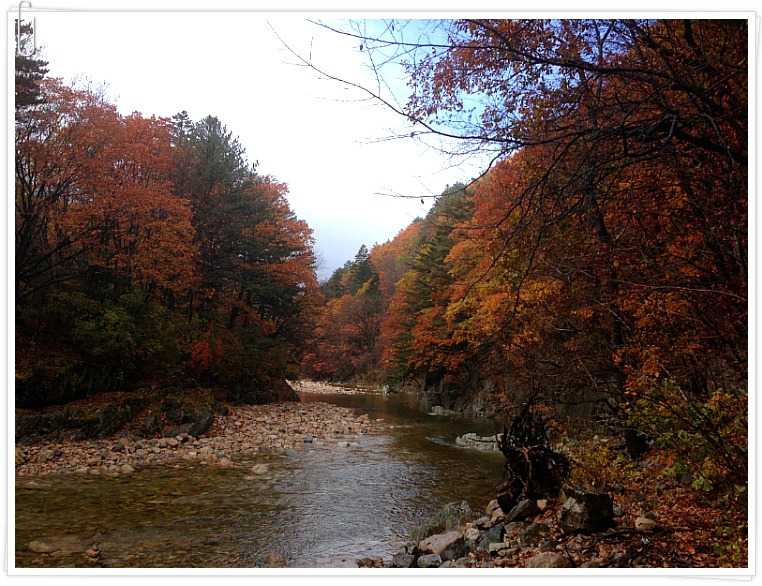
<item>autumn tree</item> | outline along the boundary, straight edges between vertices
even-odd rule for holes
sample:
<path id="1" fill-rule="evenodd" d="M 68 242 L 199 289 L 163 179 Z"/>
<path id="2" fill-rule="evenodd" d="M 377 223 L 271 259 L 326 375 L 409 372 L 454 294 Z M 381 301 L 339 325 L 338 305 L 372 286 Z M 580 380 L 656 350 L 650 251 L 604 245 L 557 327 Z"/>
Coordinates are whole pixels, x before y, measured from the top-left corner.
<path id="1" fill-rule="evenodd" d="M 122 116 L 97 93 L 69 88 L 54 80 L 49 80 L 42 85 L 43 102 L 20 115 L 16 125 L 16 274 L 17 299 L 22 300 L 59 282 L 82 276 L 93 279 L 96 267 L 122 274 L 151 288 L 181 287 L 192 280 L 190 237 L 190 212 L 186 203 L 171 193 L 169 135 L 166 121 L 137 115 Z M 170 265 L 163 260 L 171 255 L 177 261 Z"/>
<path id="2" fill-rule="evenodd" d="M 399 379 L 415 378 L 423 388 L 431 387 L 442 393 L 445 383 L 461 382 L 464 375 L 461 348 L 452 338 L 452 331 L 445 319 L 452 279 L 447 257 L 455 242 L 452 236 L 453 227 L 469 218 L 470 208 L 464 186 L 458 185 L 446 189 L 422 222 L 417 249 L 411 260 L 410 268 L 399 281 L 383 326 L 385 343 L 385 361 L 396 369 Z"/>
<path id="3" fill-rule="evenodd" d="M 127 385 L 177 359 L 176 345 L 166 321 L 173 294 L 189 286 L 195 279 L 190 209 L 186 201 L 173 195 L 170 179 L 170 149 L 168 121 L 134 114 L 124 117 L 96 91 L 68 87 L 57 79 L 40 81 L 41 100 L 18 111 L 15 129 L 15 199 L 17 364 L 22 375 L 17 390 L 25 401 L 69 400 L 97 388 L 108 390 Z M 164 320 L 164 328 L 155 327 Z"/>
<path id="4" fill-rule="evenodd" d="M 195 124 L 185 115 L 174 120 L 122 114 L 99 93 L 46 79 L 39 82 L 40 99 L 18 110 L 15 128 L 17 395 L 18 404 L 39 405 L 67 401 L 97 392 L 128 389 L 142 382 L 187 385 L 189 380 L 227 388 L 230 399 L 258 401 L 294 397 L 283 378 L 298 362 L 312 324 L 313 298 L 317 289 L 311 231 L 289 208 L 286 185 L 254 172 L 238 143 L 213 116 Z"/>
<path id="5" fill-rule="evenodd" d="M 557 380 L 568 399 L 586 400 L 586 387 L 598 389 L 619 416 L 660 437 L 689 437 L 705 446 L 725 470 L 742 477 L 745 472 L 746 339 L 747 335 L 748 54 L 749 22 L 742 20 L 641 20 L 629 19 L 471 20 L 388 24 L 378 36 L 350 30 L 373 62 L 407 66 L 412 94 L 406 102 L 385 94 L 391 83 L 361 89 L 407 117 L 417 138 L 432 136 L 459 141 L 463 152 L 486 151 L 504 162 L 484 184 L 482 198 L 498 206 L 490 212 L 476 210 L 475 223 L 463 224 L 457 239 L 466 242 L 449 260 L 472 263 L 453 272 L 447 327 L 477 352 L 501 348 L 528 373 L 523 393 L 554 400 Z M 417 276 L 402 285 L 413 300 L 422 277 Z M 708 423 L 719 418 L 722 431 Z"/>
<path id="6" fill-rule="evenodd" d="M 394 294 L 398 282 L 410 267 L 414 255 L 417 249 L 417 244 L 419 240 L 421 227 L 423 223 L 422 219 L 418 218 L 397 234 L 394 238 L 387 242 L 373 247 L 370 252 L 370 259 L 379 276 L 379 287 L 385 300 L 390 300 Z"/>
<path id="7" fill-rule="evenodd" d="M 195 344 L 215 344 L 222 340 L 223 348 L 215 376 L 234 377 L 245 387 L 248 376 L 282 376 L 288 366 L 296 363 L 303 348 L 302 341 L 310 326 L 308 316 L 317 287 L 312 234 L 306 223 L 296 218 L 286 199 L 287 187 L 270 177 L 260 175 L 248 161 L 241 145 L 217 118 L 209 116 L 193 124 L 184 111 L 173 118 L 174 180 L 176 192 L 189 200 L 193 211 L 194 243 L 198 250 L 199 287 L 188 289 L 188 315 L 200 318 L 210 331 Z"/>

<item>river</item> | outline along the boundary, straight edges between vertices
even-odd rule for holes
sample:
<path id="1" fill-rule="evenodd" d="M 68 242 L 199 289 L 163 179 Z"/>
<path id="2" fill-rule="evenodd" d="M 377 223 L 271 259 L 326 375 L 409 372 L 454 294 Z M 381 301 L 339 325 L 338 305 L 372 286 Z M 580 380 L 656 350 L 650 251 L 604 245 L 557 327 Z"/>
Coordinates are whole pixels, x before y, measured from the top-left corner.
<path id="1" fill-rule="evenodd" d="M 467 501 L 474 509 L 483 508 L 494 496 L 494 487 L 500 480 L 503 457 L 497 452 L 483 452 L 455 446 L 455 437 L 469 431 L 489 435 L 497 430 L 489 421 L 431 416 L 416 409 L 409 396 L 372 393 L 335 394 L 299 393 L 303 401 L 321 401 L 347 407 L 385 422 L 380 431 L 362 436 L 347 449 L 305 444 L 296 457 L 272 457 L 266 477 L 253 483 L 243 468 L 224 469 L 187 465 L 147 468 L 134 475 L 106 478 L 97 476 L 55 475 L 46 490 L 24 490 L 17 481 L 15 495 L 16 567 L 76 567 L 89 565 L 75 546 L 51 556 L 29 552 L 26 545 L 37 538 L 75 544 L 96 536 L 104 555 L 98 563 L 101 567 L 229 567 L 244 568 L 261 566 L 267 553 L 284 554 L 288 567 L 355 567 L 358 557 L 392 557 L 409 538 L 410 528 L 425 521 L 449 502 Z"/>

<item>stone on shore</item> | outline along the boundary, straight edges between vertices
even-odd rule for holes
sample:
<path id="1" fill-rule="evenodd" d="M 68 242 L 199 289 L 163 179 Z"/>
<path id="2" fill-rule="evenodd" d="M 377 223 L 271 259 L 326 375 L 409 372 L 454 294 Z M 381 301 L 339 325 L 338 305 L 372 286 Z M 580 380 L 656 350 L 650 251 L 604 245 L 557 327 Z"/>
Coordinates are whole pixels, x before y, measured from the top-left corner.
<path id="1" fill-rule="evenodd" d="M 456 437 L 455 444 L 464 447 L 488 451 L 498 451 L 498 435 L 488 436 L 479 436 L 475 433 L 468 433 L 461 436 Z"/>
<path id="2" fill-rule="evenodd" d="M 424 554 L 435 554 L 444 559 L 454 560 L 458 558 L 466 553 L 466 546 L 463 536 L 460 531 L 449 531 L 446 533 L 440 533 L 426 538 L 418 544 L 419 551 Z"/>
<path id="3" fill-rule="evenodd" d="M 267 465 L 259 463 L 252 467 L 251 472 L 256 475 L 262 475 L 267 473 L 269 469 Z"/>
<path id="4" fill-rule="evenodd" d="M 611 496 L 597 489 L 592 488 L 587 490 L 571 485 L 566 485 L 563 489 L 562 497 L 566 499 L 558 513 L 557 518 L 558 524 L 564 532 L 569 533 L 578 531 L 585 532 L 592 532 L 605 529 L 613 525 L 613 501 Z"/>
<path id="5" fill-rule="evenodd" d="M 523 499 L 517 503 L 517 505 L 506 515 L 505 522 L 522 521 L 537 514 L 539 511 L 535 500 L 527 499 Z"/>
<path id="6" fill-rule="evenodd" d="M 494 543 L 489 543 L 488 550 L 491 554 L 499 553 L 505 550 L 511 549 L 515 549 L 515 546 L 512 544 L 504 542 L 492 542 Z"/>
<path id="7" fill-rule="evenodd" d="M 506 518 L 506 514 L 499 505 L 493 509 L 490 515 L 489 525 L 493 526 L 498 523 L 502 523 Z"/>
<path id="8" fill-rule="evenodd" d="M 505 527 L 503 524 L 498 523 L 492 527 L 487 531 L 486 538 L 489 539 L 489 542 L 499 542 L 503 541 L 504 536 L 506 532 Z"/>
<path id="9" fill-rule="evenodd" d="M 415 557 L 410 554 L 402 552 L 394 555 L 392 559 L 392 567 L 397 568 L 412 568 L 415 562 Z"/>
<path id="10" fill-rule="evenodd" d="M 426 554 L 419 557 L 417 561 L 417 566 L 421 568 L 436 568 L 441 566 L 443 562 L 442 558 L 437 554 Z"/>

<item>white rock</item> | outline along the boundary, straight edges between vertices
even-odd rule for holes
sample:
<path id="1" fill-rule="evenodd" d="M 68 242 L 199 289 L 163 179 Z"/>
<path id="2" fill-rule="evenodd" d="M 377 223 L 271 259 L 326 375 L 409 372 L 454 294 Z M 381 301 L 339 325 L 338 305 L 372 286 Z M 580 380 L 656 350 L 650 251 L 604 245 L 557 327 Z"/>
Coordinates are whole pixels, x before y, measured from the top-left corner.
<path id="1" fill-rule="evenodd" d="M 472 528 L 467 529 L 464 534 L 464 538 L 469 541 L 478 541 L 480 534 L 479 530 L 474 527 L 470 527 Z"/>
<path id="2" fill-rule="evenodd" d="M 636 529 L 642 531 L 651 531 L 656 528 L 657 522 L 654 520 L 644 516 L 641 516 L 636 519 L 634 524 Z"/>

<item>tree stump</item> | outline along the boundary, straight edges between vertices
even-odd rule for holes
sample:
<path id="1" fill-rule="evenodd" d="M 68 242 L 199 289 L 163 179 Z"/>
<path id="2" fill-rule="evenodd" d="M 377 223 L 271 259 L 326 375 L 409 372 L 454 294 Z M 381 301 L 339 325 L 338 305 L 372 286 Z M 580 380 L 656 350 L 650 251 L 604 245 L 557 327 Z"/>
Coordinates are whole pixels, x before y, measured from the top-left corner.
<path id="1" fill-rule="evenodd" d="M 569 461 L 563 454 L 553 451 L 550 447 L 545 420 L 528 404 L 513 420 L 509 428 L 504 428 L 504 432 L 498 443 L 500 451 L 505 456 L 504 480 L 497 488 L 497 500 L 502 510 L 508 514 L 520 500 L 541 498 L 555 495 L 569 474 Z"/>

